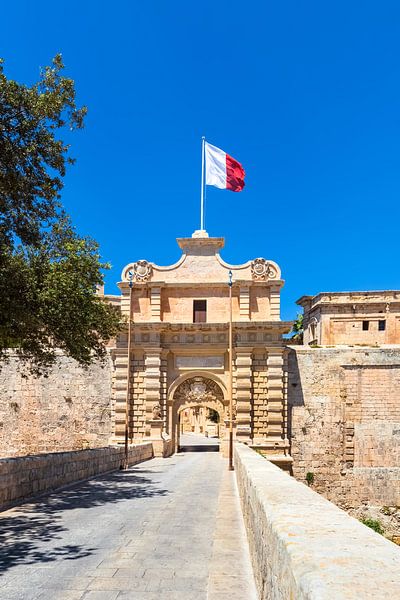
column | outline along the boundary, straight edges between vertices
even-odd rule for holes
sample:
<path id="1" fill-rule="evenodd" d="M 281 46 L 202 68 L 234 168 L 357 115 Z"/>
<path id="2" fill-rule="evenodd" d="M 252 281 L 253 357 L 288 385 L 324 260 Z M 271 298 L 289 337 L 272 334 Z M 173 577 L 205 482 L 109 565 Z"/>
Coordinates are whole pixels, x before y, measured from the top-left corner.
<path id="1" fill-rule="evenodd" d="M 144 381 L 143 370 L 143 357 L 140 350 L 136 350 L 131 352 L 130 369 L 130 387 L 129 410 L 129 438 L 135 440 L 143 438 L 145 431 Z M 112 387 L 112 393 L 114 404 L 114 436 L 112 441 L 118 443 L 124 443 L 125 435 L 126 404 L 127 384 L 127 348 L 113 349 L 114 373 Z"/>
<path id="2" fill-rule="evenodd" d="M 150 287 L 150 298 L 151 320 L 153 322 L 159 322 L 161 319 L 161 287 Z"/>
<path id="3" fill-rule="evenodd" d="M 268 416 L 267 437 L 268 441 L 275 443 L 278 447 L 283 445 L 285 436 L 284 419 L 285 408 L 284 403 L 284 375 L 283 371 L 284 361 L 283 356 L 284 348 L 267 348 L 267 369 L 268 377 L 267 381 L 268 411 L 267 418 Z"/>
<path id="4" fill-rule="evenodd" d="M 149 434 L 150 430 L 149 423 L 153 418 L 153 409 L 155 405 L 160 405 L 162 408 L 161 385 L 161 357 L 162 349 L 158 347 L 159 348 L 145 348 L 144 365 L 144 389 L 146 413 L 146 433 Z"/>
<path id="5" fill-rule="evenodd" d="M 236 438 L 237 440 L 243 442 L 251 442 L 251 422 L 252 378 L 252 348 L 236 348 Z"/>
<path id="6" fill-rule="evenodd" d="M 113 352 L 114 372 L 112 393 L 114 402 L 114 439 L 111 441 L 118 443 L 123 443 L 125 438 L 126 401 L 127 385 L 127 348 L 115 350 Z"/>
<path id="7" fill-rule="evenodd" d="M 280 321 L 280 287 L 273 285 L 270 288 L 270 317 L 272 321 Z"/>
<path id="8" fill-rule="evenodd" d="M 240 321 L 250 321 L 250 287 L 242 285 L 240 287 Z"/>

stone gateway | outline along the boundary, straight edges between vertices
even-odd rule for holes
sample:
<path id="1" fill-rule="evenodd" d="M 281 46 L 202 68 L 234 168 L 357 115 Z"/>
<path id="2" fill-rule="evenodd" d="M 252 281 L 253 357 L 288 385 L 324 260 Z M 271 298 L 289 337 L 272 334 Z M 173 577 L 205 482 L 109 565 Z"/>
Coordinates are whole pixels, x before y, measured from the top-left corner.
<path id="1" fill-rule="evenodd" d="M 128 401 L 130 441 L 145 440 L 153 435 L 151 424 L 155 405 L 160 406 L 164 435 L 172 440 L 171 449 L 178 449 L 181 427 L 180 418 L 183 408 L 208 408 L 216 411 L 219 417 L 219 432 L 224 450 L 229 401 L 228 392 L 229 363 L 228 348 L 229 299 L 229 270 L 233 275 L 233 324 L 234 342 L 233 361 L 236 440 L 260 446 L 267 453 L 289 462 L 284 385 L 284 342 L 281 335 L 290 331 L 291 322 L 280 321 L 280 290 L 283 284 L 279 267 L 275 262 L 259 257 L 240 265 L 229 265 L 218 254 L 224 245 L 224 238 L 210 238 L 205 231 L 196 231 L 191 238 L 181 238 L 177 240 L 183 254 L 176 264 L 161 266 L 142 260 L 127 265 L 123 270 L 120 284 L 121 296 L 108 297 L 112 303 L 119 306 L 123 317 L 128 321 L 131 307 L 131 353 L 128 358 L 128 327 L 119 335 L 111 351 L 114 367 L 113 386 L 114 416 L 114 442 L 124 442 L 126 407 Z"/>

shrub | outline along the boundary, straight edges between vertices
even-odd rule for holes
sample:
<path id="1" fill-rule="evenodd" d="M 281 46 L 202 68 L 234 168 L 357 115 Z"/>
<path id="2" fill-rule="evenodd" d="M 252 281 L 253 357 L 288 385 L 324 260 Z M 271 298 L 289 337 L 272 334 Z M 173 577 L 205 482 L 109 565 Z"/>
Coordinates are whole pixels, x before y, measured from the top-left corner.
<path id="1" fill-rule="evenodd" d="M 313 472 L 307 472 L 306 475 L 305 480 L 306 478 L 307 483 L 309 486 L 313 484 L 315 479 L 314 474 Z"/>
<path id="2" fill-rule="evenodd" d="M 383 535 L 384 531 L 384 530 L 380 522 L 380 521 L 374 519 L 368 518 L 363 518 L 359 520 L 363 523 L 363 524 L 372 529 L 376 532 L 382 535 Z"/>

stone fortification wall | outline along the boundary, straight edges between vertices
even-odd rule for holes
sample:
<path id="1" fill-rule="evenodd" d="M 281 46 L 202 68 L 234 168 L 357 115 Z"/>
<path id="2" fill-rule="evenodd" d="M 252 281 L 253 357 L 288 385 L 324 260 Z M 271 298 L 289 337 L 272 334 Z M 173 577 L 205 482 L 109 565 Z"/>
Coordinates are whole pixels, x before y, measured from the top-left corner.
<path id="1" fill-rule="evenodd" d="M 400 348 L 310 348 L 302 346 L 290 348 L 288 359 L 288 425 L 293 461 L 293 472 L 296 478 L 304 481 L 307 473 L 312 473 L 314 478 L 313 488 L 344 508 L 356 507 L 363 503 L 395 506 L 400 504 Z"/>
<path id="2" fill-rule="evenodd" d="M 30 497 L 53 490 L 59 487 L 107 472 L 119 469 L 124 456 L 124 447 L 106 447 L 87 450 L 44 454 L 34 456 L 0 459 L 0 510 L 15 502 L 19 502 Z M 153 457 L 153 448 L 151 443 L 145 443 L 129 448 L 129 464 L 133 465 Z"/>
<path id="3" fill-rule="evenodd" d="M 365 600 L 397 597 L 400 584 L 400 553 L 395 545 L 357 521 L 305 485 L 297 481 L 249 448 L 241 444 L 235 444 L 235 469 L 249 543 L 258 594 L 261 600 L 279 600 L 293 598 L 297 600 L 331 600 L 357 598 Z"/>
<path id="4" fill-rule="evenodd" d="M 112 432 L 112 415 L 111 394 L 112 364 L 109 358 L 104 366 L 95 363 L 85 371 L 75 361 L 61 355 L 47 378 L 23 377 L 19 369 L 19 360 L 11 355 L 10 362 L 1 364 L 0 377 L 0 456 L 14 456 L 46 452 L 63 451 L 108 445 Z"/>

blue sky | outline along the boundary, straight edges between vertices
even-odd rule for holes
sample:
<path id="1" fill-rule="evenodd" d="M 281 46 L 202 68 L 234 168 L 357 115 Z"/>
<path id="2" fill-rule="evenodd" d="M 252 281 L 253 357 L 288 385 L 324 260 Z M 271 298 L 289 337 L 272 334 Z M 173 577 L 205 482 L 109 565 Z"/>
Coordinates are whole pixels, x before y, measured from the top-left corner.
<path id="1" fill-rule="evenodd" d="M 240 263 L 259 256 L 279 262 L 286 283 L 282 293 L 282 318 L 292 319 L 298 311 L 294 301 L 302 295 L 328 291 L 399 288 L 400 152 L 400 4 L 396 1 L 371 2 L 237 1 L 203 0 L 199 2 L 160 0 L 105 2 L 21 2 L 2 4 L 2 31 L 0 47 L 8 77 L 29 83 L 37 79 L 39 66 L 45 66 L 57 52 L 62 52 L 68 75 L 75 79 L 79 103 L 89 106 L 85 129 L 70 136 L 72 151 L 78 162 L 68 172 L 62 198 L 80 233 L 90 235 L 100 242 L 102 256 L 114 266 L 106 278 L 106 292 L 115 293 L 122 267 L 130 261 L 143 258 L 165 265 L 176 261 L 180 253 L 174 238 L 191 235 L 199 226 L 200 161 L 201 135 L 242 162 L 247 174 L 245 191 L 238 193 L 207 188 L 206 227 L 210 235 L 226 237 L 226 245 L 221 256 L 230 263 Z"/>

